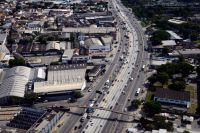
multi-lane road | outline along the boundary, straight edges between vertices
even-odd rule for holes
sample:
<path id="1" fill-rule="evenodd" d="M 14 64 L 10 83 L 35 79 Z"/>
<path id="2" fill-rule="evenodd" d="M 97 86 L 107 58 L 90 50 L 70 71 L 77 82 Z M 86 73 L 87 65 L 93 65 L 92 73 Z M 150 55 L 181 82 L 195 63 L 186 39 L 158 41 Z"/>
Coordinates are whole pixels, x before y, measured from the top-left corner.
<path id="1" fill-rule="evenodd" d="M 127 60 L 127 64 L 123 65 L 117 76 L 113 86 L 111 86 L 110 91 L 110 93 L 104 97 L 104 100 L 100 102 L 99 106 L 105 108 L 116 109 L 114 110 L 124 111 L 127 107 L 129 103 L 127 103 L 128 99 L 130 100 L 135 98 L 134 95 L 137 88 L 137 87 L 141 87 L 145 79 L 144 74 L 141 70 L 141 66 L 144 64 L 143 60 L 146 56 L 148 54 L 145 54 L 144 50 L 144 46 L 146 43 L 141 26 L 139 25 L 137 21 L 133 20 L 131 14 L 126 14 L 130 12 L 118 1 L 111 0 L 111 5 L 110 5 L 113 10 L 114 14 L 125 24 L 125 36 L 127 32 L 129 37 L 127 41 L 128 45 L 128 49 L 126 49 L 128 52 L 126 59 Z M 96 110 L 93 115 L 93 118 L 88 122 L 83 130 L 85 132 L 89 132 L 87 133 L 94 132 L 108 132 L 108 133 L 122 130 L 123 126 L 123 124 L 119 123 L 118 120 L 122 120 L 123 119 L 124 121 L 128 120 L 127 116 L 123 116 L 112 113 L 107 111 L 101 110 Z M 116 120 L 114 122 L 112 121 L 107 121 L 108 118 Z M 133 80 L 129 79 L 133 78 Z"/>

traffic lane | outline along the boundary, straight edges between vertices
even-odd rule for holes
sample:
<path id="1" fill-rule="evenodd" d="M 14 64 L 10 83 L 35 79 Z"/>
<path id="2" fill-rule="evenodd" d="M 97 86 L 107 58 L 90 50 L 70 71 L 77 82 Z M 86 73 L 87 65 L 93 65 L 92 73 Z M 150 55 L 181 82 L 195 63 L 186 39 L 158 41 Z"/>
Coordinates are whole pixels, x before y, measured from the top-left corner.
<path id="1" fill-rule="evenodd" d="M 114 125 L 113 124 L 113 122 L 108 122 L 107 127 L 105 127 L 104 132 L 106 132 L 110 131 L 109 128 L 110 130 L 109 126 L 110 128 L 112 124 L 112 126 L 117 125 L 116 124 L 115 122 Z M 127 98 L 128 97 L 126 97 L 122 95 L 122 99 L 120 96 L 120 100 L 122 103 L 120 103 L 117 105 L 124 103 L 121 101 L 123 101 L 124 98 L 126 103 Z M 140 68 L 139 66 L 138 68 L 136 67 L 135 71 L 138 72 Z M 133 78 L 137 78 L 137 74 L 134 74 L 133 72 L 132 76 L 136 76 Z M 112 117 L 116 118 L 117 115 L 113 114 L 111 117 L 112 119 Z M 123 109 L 123 107 L 118 106 L 118 109 Z M 130 82 L 127 88 L 131 88 L 130 84 L 131 84 Z M 136 63 L 137 62 L 139 61 L 140 63 L 140 59 L 137 59 Z M 135 95 L 135 93 L 133 90 L 134 93 Z M 124 118 L 123 121 L 125 120 Z M 114 132 L 113 128 L 112 129 Z M 132 89 L 134 90 L 136 89 Z M 140 56 L 139 55 L 139 57 L 140 57 Z M 126 89 L 126 88 L 125 87 L 125 89 Z M 122 116 L 122 118 L 123 118 L 123 117 Z"/>
<path id="2" fill-rule="evenodd" d="M 115 106 L 114 110 L 119 110 L 124 111 L 124 107 L 123 106 L 126 101 L 127 103 L 127 96 L 122 94 L 120 97 L 120 99 L 118 103 L 119 104 Z M 116 123 L 115 121 L 113 124 L 113 121 L 108 121 L 108 123 L 107 123 L 105 128 L 104 128 L 103 132 L 111 132 L 111 128 L 109 127 L 113 127 L 117 124 Z M 130 81 L 130 79 L 127 84 L 127 87 L 124 88 L 125 92 L 128 92 L 125 94 L 129 94 L 131 91 L 135 90 L 134 87 L 132 88 L 133 81 Z M 122 121 L 127 121 L 124 119 L 120 119 L 117 114 L 113 113 L 110 118 L 110 119 L 114 119 L 118 118 L 120 120 L 118 121 L 117 122 Z M 135 74 L 139 71 L 139 67 L 138 69 L 136 68 L 133 72 L 131 76 L 135 78 L 134 79 L 138 78 L 137 77 L 137 74 Z M 136 83 L 136 80 L 133 80 L 135 81 Z M 114 132 L 113 128 L 112 129 Z M 135 91 L 134 92 L 135 94 Z"/>

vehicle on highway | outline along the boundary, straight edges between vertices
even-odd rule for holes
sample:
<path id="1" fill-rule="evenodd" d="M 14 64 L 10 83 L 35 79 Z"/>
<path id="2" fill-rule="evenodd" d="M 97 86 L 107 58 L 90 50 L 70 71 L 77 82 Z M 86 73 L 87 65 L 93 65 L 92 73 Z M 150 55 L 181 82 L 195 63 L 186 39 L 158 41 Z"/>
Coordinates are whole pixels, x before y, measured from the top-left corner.
<path id="1" fill-rule="evenodd" d="M 109 78 L 107 81 L 106 79 L 105 85 L 108 85 L 110 82 Z"/>
<path id="2" fill-rule="evenodd" d="M 145 65 L 143 65 L 141 69 L 143 72 L 145 68 Z"/>
<path id="3" fill-rule="evenodd" d="M 96 90 L 96 93 L 102 94 L 102 91 Z"/>
<path id="4" fill-rule="evenodd" d="M 138 96 L 141 90 L 141 88 L 138 88 L 135 94 L 135 96 Z"/>
<path id="5" fill-rule="evenodd" d="M 87 113 L 84 113 L 80 120 L 80 122 L 84 122 L 87 116 Z"/>

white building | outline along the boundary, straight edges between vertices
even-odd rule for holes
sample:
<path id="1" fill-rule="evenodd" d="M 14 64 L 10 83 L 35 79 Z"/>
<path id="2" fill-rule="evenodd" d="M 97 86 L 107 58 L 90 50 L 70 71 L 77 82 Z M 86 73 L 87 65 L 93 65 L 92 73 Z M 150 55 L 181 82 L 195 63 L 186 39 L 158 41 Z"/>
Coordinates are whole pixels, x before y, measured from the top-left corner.
<path id="1" fill-rule="evenodd" d="M 46 94 L 61 92 L 76 90 L 83 90 L 86 86 L 85 74 L 86 72 L 86 64 L 71 64 L 69 65 L 56 65 L 48 66 L 48 68 L 47 81 L 37 82 L 34 83 L 34 91 L 35 93 Z"/>
<path id="2" fill-rule="evenodd" d="M 31 69 L 31 68 L 26 67 L 22 66 L 18 66 L 9 69 L 1 70 L 0 75 L 0 102 L 2 103 L 6 103 L 10 96 L 13 96 L 23 98 L 25 93 L 26 87 L 27 84 L 32 77 L 34 75 L 32 70 Z"/>
<path id="3" fill-rule="evenodd" d="M 84 43 L 84 44 L 88 46 L 87 47 L 89 50 L 89 54 L 98 53 L 105 52 L 109 52 L 111 50 L 111 46 L 109 42 L 108 44 L 109 41 L 105 40 L 107 39 L 104 39 L 106 43 L 106 45 L 105 45 L 97 38 L 88 38 L 90 39 L 86 39 Z"/>

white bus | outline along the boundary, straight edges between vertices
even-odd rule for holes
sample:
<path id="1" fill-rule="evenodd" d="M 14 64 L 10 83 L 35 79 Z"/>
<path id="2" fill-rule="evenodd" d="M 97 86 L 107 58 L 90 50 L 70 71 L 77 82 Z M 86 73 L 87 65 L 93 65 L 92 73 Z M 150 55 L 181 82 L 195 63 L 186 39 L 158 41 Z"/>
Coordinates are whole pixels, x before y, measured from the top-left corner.
<path id="1" fill-rule="evenodd" d="M 135 96 L 138 96 L 141 90 L 141 88 L 138 88 L 135 94 Z"/>
<path id="2" fill-rule="evenodd" d="M 142 68 L 143 71 L 145 69 L 145 65 L 143 65 Z"/>

